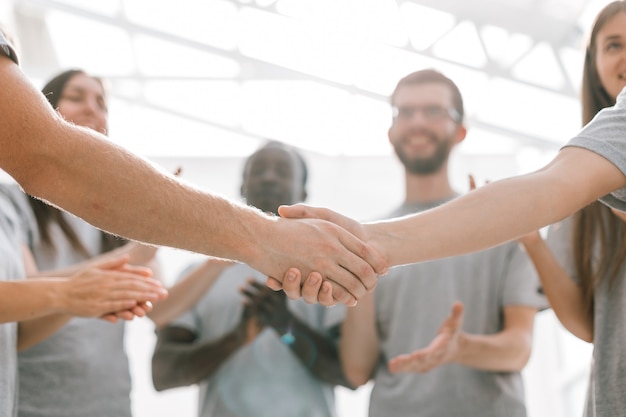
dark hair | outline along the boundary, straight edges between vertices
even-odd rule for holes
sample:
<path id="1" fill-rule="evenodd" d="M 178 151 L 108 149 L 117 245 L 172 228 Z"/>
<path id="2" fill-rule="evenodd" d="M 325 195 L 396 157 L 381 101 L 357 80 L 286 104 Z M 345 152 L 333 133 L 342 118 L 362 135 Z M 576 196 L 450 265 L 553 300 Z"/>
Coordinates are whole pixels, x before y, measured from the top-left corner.
<path id="1" fill-rule="evenodd" d="M 613 214 L 607 206 L 596 201 L 576 213 L 573 218 L 572 250 L 576 273 L 580 281 L 586 306 L 589 313 L 593 312 L 593 302 L 595 289 L 606 276 L 612 285 L 618 274 L 621 266 L 626 259 L 626 226 L 623 221 Z M 595 18 L 586 48 L 581 92 L 582 112 L 582 119 L 583 125 L 587 124 L 601 109 L 615 105 L 615 98 L 611 97 L 602 84 L 599 76 L 596 63 L 597 47 L 597 36 L 607 22 L 621 12 L 626 12 L 626 1 L 614 1 L 603 8 Z"/>
<path id="2" fill-rule="evenodd" d="M 81 253 L 86 257 L 90 257 L 96 254 L 90 254 L 75 231 L 67 221 L 60 210 L 36 198 L 29 196 L 29 202 L 36 219 L 42 243 L 54 251 L 56 249 L 51 237 L 50 228 L 52 224 L 57 224 L 70 242 L 73 248 Z M 52 107 L 56 110 L 64 89 L 68 82 L 76 75 L 88 75 L 83 70 L 77 69 L 72 69 L 63 72 L 54 77 L 43 87 L 42 92 Z M 102 231 L 101 246 L 101 251 L 105 252 L 109 251 L 126 243 L 128 241 Z M 101 84 L 103 84 L 101 79 L 90 76 Z"/>
<path id="3" fill-rule="evenodd" d="M 308 178 L 308 170 L 306 162 L 301 153 L 297 151 L 294 147 L 288 145 L 282 142 L 274 140 L 269 140 L 246 159 L 243 169 L 243 176 L 245 180 L 246 172 L 250 162 L 256 154 L 263 150 L 268 149 L 281 149 L 291 153 L 295 156 L 302 169 L 302 185 L 305 189 Z"/>
<path id="4" fill-rule="evenodd" d="M 464 109 L 463 98 L 457 85 L 450 79 L 438 71 L 433 69 L 426 69 L 411 73 L 404 77 L 399 81 L 390 97 L 390 102 L 393 106 L 398 90 L 402 87 L 415 84 L 423 84 L 438 83 L 446 85 L 452 93 L 453 103 L 455 109 L 459 115 L 459 124 L 464 120 Z"/>

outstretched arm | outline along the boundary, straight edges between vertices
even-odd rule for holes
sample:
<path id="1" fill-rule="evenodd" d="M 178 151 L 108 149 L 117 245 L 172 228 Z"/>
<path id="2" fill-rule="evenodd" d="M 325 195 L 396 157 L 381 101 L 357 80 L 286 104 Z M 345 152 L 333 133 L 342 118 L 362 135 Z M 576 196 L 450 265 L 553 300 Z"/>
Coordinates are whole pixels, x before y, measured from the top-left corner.
<path id="1" fill-rule="evenodd" d="M 529 359 L 531 350 L 533 321 L 536 309 L 531 307 L 515 306 L 504 307 L 504 327 L 502 331 L 491 335 L 466 334 L 462 329 L 463 313 L 463 305 L 458 302 L 453 305 L 451 314 L 443 323 L 435 337 L 427 347 L 393 358 L 389 362 L 389 368 L 391 372 L 428 372 L 437 367 L 449 363 L 456 363 L 485 371 L 502 372 L 521 371 Z"/>
<path id="2" fill-rule="evenodd" d="M 371 248 L 341 228 L 323 221 L 291 221 L 265 215 L 259 211 L 197 189 L 167 173 L 159 171 L 146 161 L 117 146 L 96 132 L 66 123 L 54 112 L 40 92 L 35 89 L 16 64 L 4 56 L 0 56 L 0 144 L 0 166 L 17 180 L 26 192 L 64 208 L 98 227 L 129 238 L 155 244 L 176 247 L 225 258 L 240 260 L 265 273 L 281 280 L 289 266 L 299 268 L 306 276 L 312 271 L 319 271 L 336 284 L 333 294 L 342 302 L 351 303 L 374 287 L 377 273 L 385 272 L 387 262 Z"/>
<path id="3" fill-rule="evenodd" d="M 536 172 L 490 183 L 481 188 L 433 209 L 414 215 L 372 223 L 362 224 L 330 210 L 299 205 L 281 207 L 279 211 L 282 217 L 297 218 L 321 218 L 337 223 L 370 244 L 386 257 L 390 266 L 412 263 L 467 253 L 489 248 L 563 219 L 595 200 L 613 191 L 626 186 L 626 178 L 618 168 L 606 159 L 591 151 L 575 147 L 567 147 L 546 167 Z"/>

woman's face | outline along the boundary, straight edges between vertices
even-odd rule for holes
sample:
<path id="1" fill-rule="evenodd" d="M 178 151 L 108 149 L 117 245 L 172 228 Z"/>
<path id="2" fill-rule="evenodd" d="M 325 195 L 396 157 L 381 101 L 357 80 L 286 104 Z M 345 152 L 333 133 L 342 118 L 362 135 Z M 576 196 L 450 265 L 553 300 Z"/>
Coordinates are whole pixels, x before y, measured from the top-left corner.
<path id="1" fill-rule="evenodd" d="M 104 134 L 106 133 L 108 112 L 103 87 L 99 81 L 84 74 L 77 74 L 70 79 L 65 86 L 58 102 L 58 110 L 59 114 L 69 121 L 77 125 L 90 128 Z"/>
<path id="2" fill-rule="evenodd" d="M 611 97 L 615 100 L 617 96 L 626 85 L 626 12 L 620 12 L 609 20 L 602 29 L 599 30 L 596 40 L 596 64 L 600 80 L 604 88 Z"/>

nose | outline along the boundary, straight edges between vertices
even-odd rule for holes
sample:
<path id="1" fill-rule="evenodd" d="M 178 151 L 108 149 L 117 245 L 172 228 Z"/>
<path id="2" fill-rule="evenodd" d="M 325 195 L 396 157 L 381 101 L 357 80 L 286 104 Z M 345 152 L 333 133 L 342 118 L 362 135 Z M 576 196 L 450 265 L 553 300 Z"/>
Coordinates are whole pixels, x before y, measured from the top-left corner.
<path id="1" fill-rule="evenodd" d="M 85 110 L 92 114 L 97 114 L 102 113 L 102 111 L 96 99 L 88 99 L 84 101 L 84 104 Z"/>

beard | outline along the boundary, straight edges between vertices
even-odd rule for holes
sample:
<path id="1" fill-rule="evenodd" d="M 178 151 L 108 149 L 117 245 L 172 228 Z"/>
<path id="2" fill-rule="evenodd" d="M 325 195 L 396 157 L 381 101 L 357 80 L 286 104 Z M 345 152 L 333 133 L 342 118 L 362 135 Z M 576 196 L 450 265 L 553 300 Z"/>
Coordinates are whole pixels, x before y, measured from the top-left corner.
<path id="1" fill-rule="evenodd" d="M 410 158 L 404 151 L 401 145 L 402 140 L 394 142 L 394 150 L 399 159 L 407 171 L 413 174 L 424 175 L 432 174 L 436 172 L 441 168 L 448 158 L 451 148 L 452 140 L 445 140 L 442 138 L 438 138 L 430 132 L 420 132 L 432 138 L 436 144 L 436 148 L 434 153 L 432 156 L 424 158 L 416 157 Z"/>

